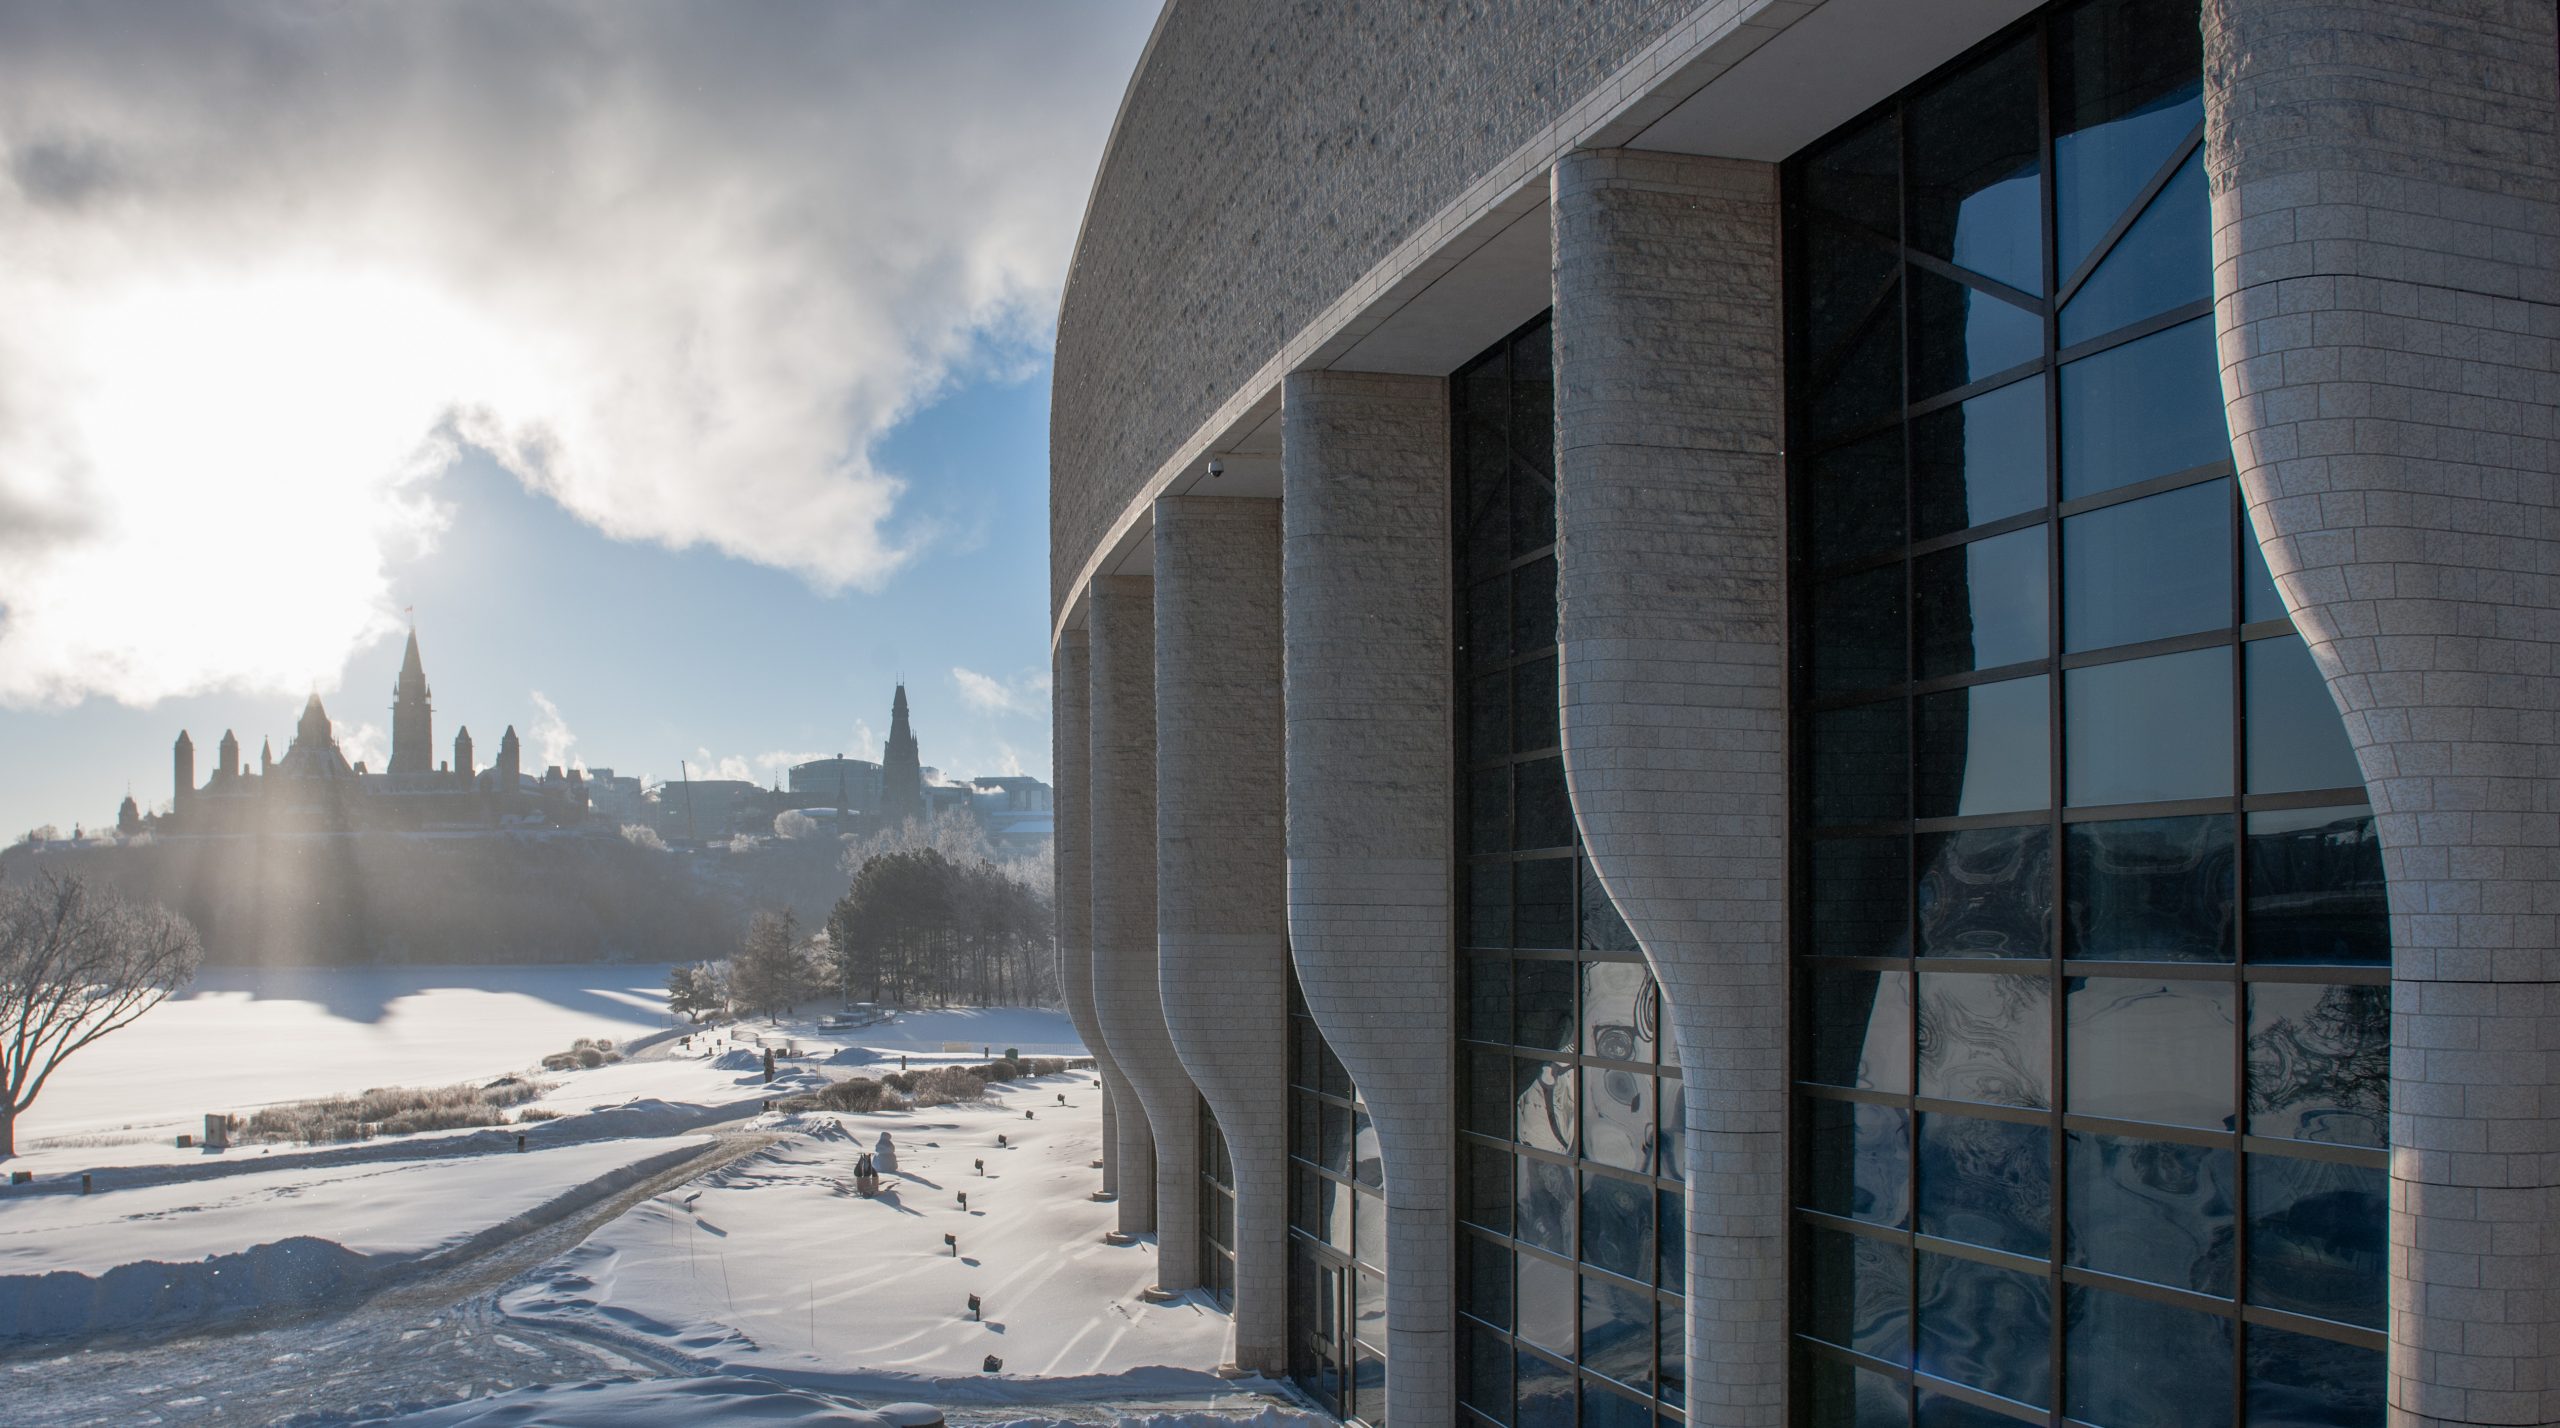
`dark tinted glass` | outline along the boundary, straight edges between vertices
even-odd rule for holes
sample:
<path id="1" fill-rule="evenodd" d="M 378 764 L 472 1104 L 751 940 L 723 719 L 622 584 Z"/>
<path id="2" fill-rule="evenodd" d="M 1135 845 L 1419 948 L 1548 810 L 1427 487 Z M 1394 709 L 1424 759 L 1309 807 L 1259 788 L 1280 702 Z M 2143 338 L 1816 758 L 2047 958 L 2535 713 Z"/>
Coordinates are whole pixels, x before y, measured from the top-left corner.
<path id="1" fill-rule="evenodd" d="M 1907 1338 L 1911 1309 L 1911 1282 L 1907 1251 L 1900 1245 L 1831 1230 L 1807 1230 L 1803 1264 L 1804 1330 L 1813 1337 L 1898 1364 L 1908 1362 Z"/>
<path id="2" fill-rule="evenodd" d="M 1511 796 L 1512 770 L 1509 766 L 1498 765 L 1471 772 L 1467 777 L 1468 801 L 1468 851 L 1476 853 L 1500 853 L 1511 848 Z"/>
<path id="3" fill-rule="evenodd" d="M 1955 1397 L 1923 1388 L 1916 1393 L 1916 1415 L 1913 1421 L 1920 1428 L 2007 1428 L 2020 1421 L 2019 1417 L 2001 1413 Z"/>
<path id="4" fill-rule="evenodd" d="M 2066 1038 L 2069 1068 L 2069 1110 L 2075 1114 L 2220 1130 L 2236 1129 L 2233 1049 L 2236 1026 L 2236 988 L 2228 982 L 2094 977 L 2069 979 Z"/>
<path id="5" fill-rule="evenodd" d="M 1918 677 L 1929 678 L 2043 658 L 2048 653 L 2046 529 L 2038 526 L 1922 556 L 1913 563 Z"/>
<path id="6" fill-rule="evenodd" d="M 1586 1263 L 1639 1282 L 1649 1282 L 1655 1258 L 1652 1217 L 1654 1193 L 1651 1187 L 1615 1177 L 1586 1172 L 1583 1177 L 1581 1258 Z M 1648 1318 L 1644 1337 L 1649 1349 L 1651 1324 Z M 1586 1322 L 1586 1352 L 1590 1349 L 1589 1326 Z"/>
<path id="7" fill-rule="evenodd" d="M 1906 783 L 1909 755 L 1903 702 L 1897 699 L 1825 712 L 1812 717 L 1812 804 L 1815 823 L 1828 825 L 1898 821 L 1908 814 Z"/>
<path id="8" fill-rule="evenodd" d="M 2224 627 L 2232 622 L 2230 487 L 2227 481 L 2195 486 L 2078 515 L 2063 521 L 2064 650 L 2083 651 Z"/>
<path id="9" fill-rule="evenodd" d="M 1657 1243 L 1657 1267 L 1660 1286 L 1674 1294 L 1684 1290 L 1687 1247 L 1685 1235 L 1685 1203 L 1681 1192 L 1675 1189 L 1656 1191 Z M 1670 1357 L 1685 1358 L 1684 1348 Z M 1675 1324 L 1680 1316 L 1666 1315 Z M 1665 1375 L 1674 1372 L 1666 1362 Z"/>
<path id="10" fill-rule="evenodd" d="M 1804 312 L 1804 355 L 1814 362 L 1826 362 L 1835 356 L 1846 339 L 1860 329 L 1898 273 L 1898 255 L 1894 247 L 1847 224 L 1835 223 L 1815 214 L 1802 228 L 1802 256 L 1809 282 Z"/>
<path id="11" fill-rule="evenodd" d="M 1909 1422 L 1905 1387 L 1881 1375 L 1826 1358 L 1813 1357 L 1807 1360 L 1808 1417 L 1817 1428 L 1902 1428 Z"/>
<path id="12" fill-rule="evenodd" d="M 2061 310 L 2058 337 L 2064 347 L 2099 336 L 2141 320 L 2212 296 L 2211 216 L 2202 153 L 2198 150 L 2166 185 Z"/>
<path id="13" fill-rule="evenodd" d="M 2038 360 L 2043 352 L 2042 317 L 2003 299 L 1951 279 L 1914 267 L 1907 274 L 1910 333 L 1909 396 L 1916 401 L 1976 382 Z"/>
<path id="14" fill-rule="evenodd" d="M 1553 556 L 1548 556 L 1522 567 L 1511 575 L 1513 587 L 1512 645 L 1523 653 L 1555 645 L 1557 624 L 1556 567 Z"/>
<path id="15" fill-rule="evenodd" d="M 1814 392 L 1807 418 L 1814 435 L 1825 438 L 1852 433 L 1894 413 L 1902 401 L 1902 338 L 1901 305 L 1897 292 L 1888 292 L 1866 321 L 1836 354 L 1821 359 L 1812 380 Z"/>
<path id="16" fill-rule="evenodd" d="M 2297 634 L 2250 642 L 2245 647 L 2248 792 L 2270 793 L 2364 786 L 2361 770 L 2342 718 L 2305 643 Z"/>
<path id="17" fill-rule="evenodd" d="M 2248 814 L 2248 957 L 2251 962 L 2388 965 L 2391 960 L 2386 889 L 2374 821 L 2369 811 L 2358 806 Z"/>
<path id="18" fill-rule="evenodd" d="M 2248 1156 L 2250 1303 L 2375 1329 L 2385 1328 L 2388 1173 L 2383 1169 L 2255 1154 Z"/>
<path id="19" fill-rule="evenodd" d="M 1463 870 L 1467 889 L 1467 921 L 1465 936 L 1469 947 L 1503 947 L 1511 944 L 1511 890 L 1510 865 L 1497 863 L 1472 865 Z"/>
<path id="20" fill-rule="evenodd" d="M 1509 735 L 1510 679 L 1508 672 L 1497 671 L 1475 677 L 1470 683 L 1468 716 L 1469 734 L 1467 745 L 1471 758 L 1478 761 L 1499 758 L 1507 754 L 1511 747 Z"/>
<path id="21" fill-rule="evenodd" d="M 1638 942 L 1615 907 L 1591 864 L 1585 859 L 1580 863 L 1579 872 L 1582 906 L 1580 946 L 1587 950 L 1633 952 L 1639 950 Z"/>
<path id="22" fill-rule="evenodd" d="M 1805 485 L 1812 564 L 1819 567 L 1886 551 L 1904 539 L 1904 500 L 1903 442 L 1900 430 L 1890 430 L 1815 456 L 1808 461 L 1809 478 Z"/>
<path id="23" fill-rule="evenodd" d="M 1924 1096 L 2043 1109 L 2053 1107 L 2049 981 L 2030 975 L 1929 972 L 1920 975 L 1919 1038 L 1921 1049 L 1919 1091 Z"/>
<path id="24" fill-rule="evenodd" d="M 1821 971 L 1808 972 L 1805 998 L 1809 1033 L 1804 1077 L 1815 1082 L 1906 1094 L 1911 1090 L 1911 973 L 1904 972 Z"/>
<path id="25" fill-rule="evenodd" d="M 1515 1353 L 1516 1405 L 1514 1422 L 1518 1428 L 1575 1428 L 1576 1387 L 1572 1371 L 1523 1350 Z"/>
<path id="26" fill-rule="evenodd" d="M 1816 840 L 1812 847 L 1808 890 L 1811 951 L 1822 954 L 1860 956 L 1899 956 L 1908 954 L 1905 920 L 1907 867 L 1905 841 L 1899 836 Z"/>
<path id="27" fill-rule="evenodd" d="M 1512 455 L 1532 471 L 1552 476 L 1554 436 L 1553 415 L 1553 327 L 1542 323 L 1511 341 L 1510 428 Z M 1546 488 L 1551 502 L 1553 487 Z"/>
<path id="28" fill-rule="evenodd" d="M 1514 470 L 1512 489 L 1512 556 L 1523 556 L 1554 544 L 1556 527 L 1556 497 L 1554 487 L 1546 480 L 1528 471 Z"/>
<path id="29" fill-rule="evenodd" d="M 1573 840 L 1573 823 L 1560 756 L 1533 760 L 1515 766 L 1515 845 L 1521 849 L 1569 847 Z"/>
<path id="30" fill-rule="evenodd" d="M 1921 955 L 1972 957 L 2049 957 L 2054 883 L 2050 830 L 2041 824 L 1923 835 L 1917 839 L 1919 874 L 1915 891 Z"/>
<path id="31" fill-rule="evenodd" d="M 1559 711 L 1557 691 L 1557 661 L 1551 657 L 1531 661 L 1513 669 L 1513 751 L 1526 752 L 1559 747 Z"/>
<path id="32" fill-rule="evenodd" d="M 2064 692 L 2067 801 L 2080 807 L 2229 795 L 2232 789 L 2232 657 L 2226 648 L 2210 648 L 2165 656 L 2093 666 L 2067 672 Z"/>
<path id="33" fill-rule="evenodd" d="M 2202 119 L 2202 47 L 2195 5 L 2189 0 L 2097 0 L 2069 11 L 2055 27 L 2053 86 L 2058 254 L 2063 271 L 2071 272 Z"/>
<path id="34" fill-rule="evenodd" d="M 1833 141 L 1805 163 L 1801 172 L 1802 191 L 1810 204 L 1890 237 L 1898 232 L 1900 130 L 1896 113 L 1887 112 Z"/>
<path id="35" fill-rule="evenodd" d="M 2066 897 L 2071 936 L 2069 955 L 2079 958 L 2127 961 L 2228 961 L 2234 956 L 2233 821 L 2226 813 L 2204 816 L 2073 824 L 2066 829 Z"/>
<path id="36" fill-rule="evenodd" d="M 2244 527 L 2240 544 L 2243 567 L 2242 599 L 2243 603 L 2242 620 L 2249 623 L 2288 618 L 2288 612 L 2275 585 L 2252 524 Z"/>
<path id="37" fill-rule="evenodd" d="M 1909 1222 L 1911 1189 L 1910 1111 L 1847 1101 L 1810 1100 L 1805 1103 L 1806 1204 L 1823 1212 L 1901 1228 Z"/>
<path id="38" fill-rule="evenodd" d="M 1500 1328 L 1512 1326 L 1513 1255 L 1498 1242 L 1474 1235 L 1462 1236 L 1461 1256 L 1463 1275 L 1461 1308 L 1465 1312 Z"/>
<path id="39" fill-rule="evenodd" d="M 1903 567 L 1894 564 L 1825 582 L 1815 588 L 1812 599 L 1814 690 L 1820 695 L 1897 685 L 1905 679 L 1906 634 L 1903 613 Z"/>
<path id="40" fill-rule="evenodd" d="M 1514 1160 L 1518 1173 L 1515 1197 L 1515 1236 L 1520 1240 L 1560 1254 L 1572 1254 L 1574 1245 L 1574 1218 L 1576 1195 L 1573 1172 L 1569 1167 L 1521 1155 Z M 1518 1308 L 1525 1319 L 1533 1305 L 1525 1299 Z M 1560 1281 L 1569 1294 L 1569 1280 Z M 1533 1257 L 1521 1256 L 1524 1265 Z"/>
<path id="41" fill-rule="evenodd" d="M 1467 651 L 1472 659 L 1491 661 L 1507 658 L 1511 652 L 1511 618 L 1508 578 L 1497 576 L 1474 584 L 1467 594 Z"/>
<path id="42" fill-rule="evenodd" d="M 1913 247 L 2031 293 L 2042 291 L 2042 243 L 2036 43 L 2031 35 L 2004 46 L 1912 100 L 1907 109 L 1909 169 L 1905 179 L 1910 205 L 1907 240 Z"/>
<path id="43" fill-rule="evenodd" d="M 2387 986 L 2257 982 L 2249 988 L 2248 1097 L 2252 1134 L 2316 1142 L 2387 1148 L 2390 1097 L 2391 989 Z"/>
<path id="44" fill-rule="evenodd" d="M 2219 380 L 2212 319 L 2207 316 L 2073 362 L 2060 370 L 2061 490 L 2066 500 L 2229 459 L 2229 439 Z"/>
<path id="45" fill-rule="evenodd" d="M 2054 1321 L 2050 1284 L 2039 1276 L 1924 1252 L 1919 1255 L 1917 1298 L 1917 1369 L 2030 1405 L 2044 1406 L 2051 1401 L 2052 1369 L 2049 1344 Z"/>
<path id="46" fill-rule="evenodd" d="M 2066 1383 L 2070 1386 L 2065 1410 L 2072 1418 L 2113 1428 L 2225 1428 L 2233 1422 L 2232 1376 L 2237 1326 L 2229 1319 L 2093 1288 L 2067 1288 Z"/>
<path id="47" fill-rule="evenodd" d="M 1562 1050 L 1573 1047 L 1576 1018 L 1574 995 L 1575 964 L 1569 961 L 1521 960 L 1512 964 L 1515 1008 L 1514 1040 L 1520 1046 Z"/>
<path id="48" fill-rule="evenodd" d="M 2387 1420 L 2387 1367 L 2383 1352 L 2261 1326 L 2252 1326 L 2247 1337 L 2247 1409 L 2250 1422 L 2286 1428 L 2383 1428 Z"/>
<path id="49" fill-rule="evenodd" d="M 1509 445 L 1498 405 L 1491 419 L 1469 419 L 1462 428 L 1468 477 L 1462 549 L 1471 570 L 1489 573 L 1499 568 L 1511 551 L 1509 484 Z"/>
<path id="50" fill-rule="evenodd" d="M 1472 1144 L 1466 1147 L 1467 1173 L 1465 1219 L 1499 1232 L 1508 1232 L 1512 1225 L 1512 1204 L 1515 1172 L 1512 1155 L 1492 1147 Z M 1507 1134 L 1507 1126 L 1498 1130 L 1497 1134 Z"/>
<path id="51" fill-rule="evenodd" d="M 1553 858 L 1519 862 L 1513 867 L 1514 903 L 1513 946 L 1531 949 L 1570 949 L 1575 936 L 1574 897 L 1574 860 Z"/>
<path id="52" fill-rule="evenodd" d="M 1917 537 L 1926 538 L 2013 516 L 2047 504 L 2045 379 L 2037 376 L 1913 418 L 1910 427 L 1913 495 Z"/>
<path id="53" fill-rule="evenodd" d="M 1655 1428 L 1654 1413 L 1648 1404 L 1609 1389 L 1594 1381 L 1586 1380 L 1581 1383 L 1581 1428 Z M 1639 1390 L 1649 1392 L 1651 1347 L 1650 1314 L 1647 1315 L 1647 1334 L 1640 1351 L 1648 1369 L 1643 1382 L 1630 1384 Z M 1631 1366 L 1637 1351 L 1622 1346 L 1608 1356 L 1611 1364 L 1624 1369 Z M 1608 1372 L 1590 1356 L 1590 1323 L 1585 1323 L 1586 1364 L 1597 1371 Z M 1628 1331 L 1627 1324 L 1614 1322 L 1608 1327 L 1622 1339 Z M 1589 1307 L 1589 1294 L 1586 1290 L 1586 1312 Z"/>
<path id="54" fill-rule="evenodd" d="M 2053 1196 L 2051 1131 L 2048 1127 L 1925 1112 L 1918 1117 L 1918 1230 L 1924 1234 L 2039 1258 L 2050 1255 Z"/>
<path id="55" fill-rule="evenodd" d="M 1464 1034 L 1467 1038 L 1497 1044 L 1508 1044 L 1511 1033 L 1512 1004 L 1509 960 L 1496 956 L 1472 956 L 1465 959 L 1468 998 Z"/>
<path id="56" fill-rule="evenodd" d="M 1518 1255 L 1515 1307 L 1518 1334 L 1525 1340 L 1565 1356 L 1573 1355 L 1575 1343 L 1574 1324 L 1578 1295 L 1577 1277 L 1570 1268 L 1532 1255 Z"/>
<path id="57" fill-rule="evenodd" d="M 2226 1298 L 2233 1292 L 2236 1245 L 2234 1218 L 2237 1195 L 2235 1156 L 2228 1150 L 2073 1131 L 2067 1133 L 2069 1236 L 2072 1263 L 2102 1272 Z"/>
<path id="58" fill-rule="evenodd" d="M 1914 812 L 1918 817 L 1967 816 L 2041 808 L 2051 804 L 2049 677 L 2041 676 L 1976 685 L 1922 697 L 1915 702 L 1919 745 L 1915 751 Z"/>

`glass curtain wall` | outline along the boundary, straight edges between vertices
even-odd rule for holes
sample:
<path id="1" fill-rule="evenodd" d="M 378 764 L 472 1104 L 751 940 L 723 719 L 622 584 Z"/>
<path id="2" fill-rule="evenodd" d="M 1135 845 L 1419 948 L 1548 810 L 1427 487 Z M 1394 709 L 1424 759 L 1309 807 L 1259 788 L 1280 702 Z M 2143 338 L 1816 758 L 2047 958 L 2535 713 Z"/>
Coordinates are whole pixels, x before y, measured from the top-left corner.
<path id="1" fill-rule="evenodd" d="M 2236 488 L 2217 372 L 2195 0 L 2094 0 L 2045 9 L 1808 150 L 1787 165 L 1796 699 L 1795 1264 L 1799 1420 L 1813 1425 L 2078 1423 L 2118 1428 L 2373 1424 L 2384 1421 L 2390 959 L 2377 841 L 2345 730 L 2266 573 Z"/>
<path id="2" fill-rule="evenodd" d="M 1357 1090 L 1308 1010 L 1293 966 L 1290 975 L 1291 1218 L 1289 1280 L 1290 1374 L 1327 1412 L 1383 1428 L 1386 1351 L 1386 1211 L 1378 1136 Z"/>
<path id="3" fill-rule="evenodd" d="M 1677 1063 L 1663 1043 L 1660 997 L 1633 939 L 1584 861 L 1564 785 L 1559 730 L 1551 328 L 1543 317 L 1458 372 L 1453 387 L 1457 719 L 1462 959 L 1460 1022 L 1460 1396 L 1475 1421 L 1532 1428 L 1643 1428 L 1682 1421 L 1684 1379 L 1682 1109 Z"/>
<path id="4" fill-rule="evenodd" d="M 1198 1161 L 1201 1168 L 1198 1189 L 1199 1250 L 1204 1287 L 1218 1305 L 1232 1312 L 1235 1305 L 1235 1178 L 1228 1147 L 1212 1108 L 1204 1097 L 1200 1099 Z"/>

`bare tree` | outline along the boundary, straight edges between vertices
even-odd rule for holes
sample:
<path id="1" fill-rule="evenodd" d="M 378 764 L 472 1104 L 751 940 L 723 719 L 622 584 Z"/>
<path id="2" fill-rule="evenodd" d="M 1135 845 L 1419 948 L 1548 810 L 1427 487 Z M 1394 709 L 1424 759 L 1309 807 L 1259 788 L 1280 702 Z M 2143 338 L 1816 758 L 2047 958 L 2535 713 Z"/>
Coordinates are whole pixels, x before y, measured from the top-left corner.
<path id="1" fill-rule="evenodd" d="M 202 946 L 193 925 L 162 907 L 131 902 L 110 890 L 92 887 L 78 877 L 46 875 L 32 882 L 0 887 L 0 1159 L 15 1155 L 15 1119 L 33 1104 L 52 1072 L 73 1053 L 132 1022 L 193 978 L 201 961 Z"/>

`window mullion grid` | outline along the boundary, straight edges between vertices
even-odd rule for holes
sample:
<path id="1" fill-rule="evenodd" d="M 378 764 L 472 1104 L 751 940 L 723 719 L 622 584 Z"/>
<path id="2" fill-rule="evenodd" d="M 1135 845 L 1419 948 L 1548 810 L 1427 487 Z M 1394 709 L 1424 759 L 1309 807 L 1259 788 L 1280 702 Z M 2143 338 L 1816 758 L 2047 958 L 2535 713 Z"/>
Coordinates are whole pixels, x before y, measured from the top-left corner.
<path id="1" fill-rule="evenodd" d="M 2053 110 L 2053 33 L 2049 17 L 2036 24 L 2039 187 L 2038 206 L 2039 255 L 2044 301 L 2040 314 L 2045 377 L 2048 534 L 2046 544 L 2048 651 L 2055 672 L 2047 679 L 2051 870 L 2053 889 L 2048 916 L 2048 1018 L 2052 1095 L 2048 1131 L 2049 1229 L 2047 1276 L 2049 1300 L 2049 1422 L 2061 1423 L 2067 1400 L 2067 1290 L 2061 1276 L 2068 1252 L 2068 1138 L 2061 1121 L 2070 1093 L 2064 967 L 2065 902 L 2064 869 L 2067 860 L 2059 818 L 2067 796 L 2062 754 L 2066 731 L 2062 700 L 2066 678 L 2060 669 L 2062 608 L 2060 502 L 2060 378 L 2056 360 L 2060 306 L 2056 251 L 2056 149 Z"/>
<path id="2" fill-rule="evenodd" d="M 1917 809 L 1917 719 L 1908 681 L 1916 667 L 1917 615 L 1909 545 L 1918 528 L 1910 424 L 1911 281 L 1909 276 L 1911 139 L 1907 99 L 1895 101 L 1897 221 L 1903 260 L 1897 295 L 1901 319 L 1896 368 L 1900 390 L 1904 514 L 1902 523 L 1905 632 L 1904 654 L 1905 682 L 1901 705 L 1904 729 L 1902 846 L 1904 850 L 1902 899 L 1908 923 L 1904 949 L 1911 971 L 1906 975 L 1912 988 L 1907 1007 L 1909 1059 L 1905 1106 L 1920 1087 L 1918 941 L 1915 848 L 1910 822 Z M 1915 1234 L 1904 1237 L 1905 1281 L 1910 1287 L 1911 1309 L 1906 1315 L 1904 1363 L 1912 1370 L 1902 1383 L 1906 1417 L 1916 1421 L 1920 1266 Z M 1918 1223 L 1918 1112 L 1905 1109 L 1906 1163 L 1912 1167 L 1912 1229 Z"/>

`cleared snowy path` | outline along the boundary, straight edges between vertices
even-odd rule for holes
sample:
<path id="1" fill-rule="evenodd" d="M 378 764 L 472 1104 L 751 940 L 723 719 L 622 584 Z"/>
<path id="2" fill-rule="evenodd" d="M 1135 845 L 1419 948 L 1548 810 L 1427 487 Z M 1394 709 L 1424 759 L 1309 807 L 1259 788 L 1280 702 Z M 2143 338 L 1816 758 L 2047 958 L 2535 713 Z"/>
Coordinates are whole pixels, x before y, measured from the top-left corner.
<path id="1" fill-rule="evenodd" d="M 498 1293 L 508 1282 L 578 1244 L 599 1227 L 652 1198 L 768 1145 L 771 1136 L 733 1133 L 687 1160 L 578 1214 L 450 1268 L 386 1289 L 355 1307 L 266 1318 L 238 1331 L 0 1360 L 0 1393 L 13 1423 L 73 1425 L 231 1423 L 336 1424 L 538 1384 L 620 1375 L 646 1376 L 691 1368 L 639 1349 L 610 1350 L 575 1335 L 504 1319 L 495 1307 Z"/>

